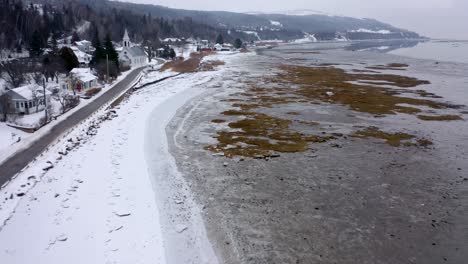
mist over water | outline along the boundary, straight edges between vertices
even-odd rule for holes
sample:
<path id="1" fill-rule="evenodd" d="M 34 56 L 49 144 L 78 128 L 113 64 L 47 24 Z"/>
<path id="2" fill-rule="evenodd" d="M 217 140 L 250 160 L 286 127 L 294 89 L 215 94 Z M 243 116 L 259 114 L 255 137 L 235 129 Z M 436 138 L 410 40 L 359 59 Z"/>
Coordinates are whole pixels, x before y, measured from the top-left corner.
<path id="1" fill-rule="evenodd" d="M 402 48 L 394 50 L 388 53 L 398 55 L 416 58 L 455 62 L 468 63 L 468 41 L 429 41 L 427 42 L 419 42 L 416 46 L 412 47 Z"/>

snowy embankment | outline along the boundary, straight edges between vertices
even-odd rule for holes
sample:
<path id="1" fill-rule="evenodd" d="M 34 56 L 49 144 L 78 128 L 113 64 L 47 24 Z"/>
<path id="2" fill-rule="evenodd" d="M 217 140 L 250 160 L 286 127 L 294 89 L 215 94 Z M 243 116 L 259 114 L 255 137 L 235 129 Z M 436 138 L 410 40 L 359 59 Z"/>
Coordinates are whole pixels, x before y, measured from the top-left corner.
<path id="1" fill-rule="evenodd" d="M 207 83 L 222 75 L 222 71 L 203 72 L 179 76 L 135 92 L 115 110 L 100 110 L 53 146 L 0 191 L 0 258 L 3 263 L 103 263 L 217 263 L 216 257 L 206 235 L 200 212 L 193 199 L 169 152 L 165 128 L 178 109 L 189 100 L 203 92 Z"/>

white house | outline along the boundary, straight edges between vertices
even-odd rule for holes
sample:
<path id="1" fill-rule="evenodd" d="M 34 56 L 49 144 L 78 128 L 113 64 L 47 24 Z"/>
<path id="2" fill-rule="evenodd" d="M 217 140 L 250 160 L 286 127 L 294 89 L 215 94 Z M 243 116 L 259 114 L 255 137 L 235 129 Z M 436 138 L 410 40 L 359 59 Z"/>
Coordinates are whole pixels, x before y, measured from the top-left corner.
<path id="1" fill-rule="evenodd" d="M 224 43 L 226 44 L 216 44 L 214 45 L 214 49 L 217 51 L 230 51 L 234 50 L 234 48 L 232 44 Z"/>
<path id="2" fill-rule="evenodd" d="M 167 38 L 161 41 L 165 44 L 171 45 L 169 44 L 172 44 L 181 43 L 182 41 L 182 39 L 176 38 Z"/>
<path id="3" fill-rule="evenodd" d="M 91 53 L 92 45 L 92 43 L 90 41 L 86 40 L 80 40 L 82 41 L 77 41 L 74 43 L 77 48 L 83 52 L 87 53 Z"/>
<path id="4" fill-rule="evenodd" d="M 72 45 L 71 49 L 74 53 L 78 60 L 80 65 L 80 67 L 88 67 L 92 59 L 92 55 L 86 53 L 79 49 L 79 47 L 73 46 Z"/>
<path id="5" fill-rule="evenodd" d="M 70 77 L 68 81 L 68 89 L 75 91 L 78 93 L 86 92 L 87 90 L 95 88 L 98 88 L 98 77 L 93 74 L 90 68 L 74 68 L 70 73 Z M 63 85 L 62 88 L 66 88 Z"/>
<path id="6" fill-rule="evenodd" d="M 134 45 L 131 42 L 126 29 L 125 32 L 123 39 L 122 45 L 122 49 L 118 49 L 119 55 L 119 60 L 121 65 L 124 66 L 129 66 L 132 68 L 137 68 L 143 66 L 147 64 L 147 55 L 144 50 L 140 46 Z"/>
<path id="7" fill-rule="evenodd" d="M 36 113 L 42 111 L 46 108 L 46 105 L 50 105 L 51 92 L 46 89 L 44 97 L 44 90 L 42 87 L 35 84 L 24 86 L 7 91 L 7 93 L 10 103 L 8 108 L 10 113 L 15 114 L 31 114 Z"/>

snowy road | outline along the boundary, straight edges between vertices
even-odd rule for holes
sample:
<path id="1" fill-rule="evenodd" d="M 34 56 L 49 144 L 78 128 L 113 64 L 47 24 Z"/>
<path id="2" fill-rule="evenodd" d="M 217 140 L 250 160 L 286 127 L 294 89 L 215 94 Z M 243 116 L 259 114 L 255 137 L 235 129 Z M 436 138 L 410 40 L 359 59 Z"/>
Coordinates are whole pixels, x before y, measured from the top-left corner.
<path id="1" fill-rule="evenodd" d="M 204 84 L 211 81 L 220 72 L 208 72 L 185 75 L 153 85 L 134 93 L 129 100 L 124 101 L 114 113 L 101 110 L 88 121 L 74 129 L 72 133 L 41 156 L 7 186 L 2 189 L 0 195 L 0 258 L 2 264 L 53 263 L 217 263 L 216 258 L 206 236 L 199 211 L 186 189 L 172 157 L 168 151 L 165 127 L 179 107 L 205 90 Z M 166 212 L 168 205 L 172 210 Z M 46 172 L 43 168 L 52 168 Z"/>

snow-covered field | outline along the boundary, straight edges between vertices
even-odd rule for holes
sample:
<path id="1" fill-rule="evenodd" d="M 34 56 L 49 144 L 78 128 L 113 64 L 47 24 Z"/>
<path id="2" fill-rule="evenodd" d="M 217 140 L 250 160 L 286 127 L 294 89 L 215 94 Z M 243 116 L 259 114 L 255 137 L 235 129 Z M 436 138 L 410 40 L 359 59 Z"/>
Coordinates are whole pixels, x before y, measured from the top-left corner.
<path id="1" fill-rule="evenodd" d="M 114 111 L 100 110 L 91 118 L 77 127 L 53 146 L 0 191 L 0 258 L 2 263 L 175 263 L 217 263 L 216 257 L 206 236 L 199 209 L 194 202 L 169 152 L 165 128 L 180 107 L 206 89 L 206 84 L 223 75 L 222 69 L 215 72 L 202 72 L 180 76 L 135 92 Z M 181 212 L 169 215 L 160 209 L 168 206 Z M 167 192 L 164 189 L 178 187 Z M 216 59 L 225 59 L 220 55 Z"/>
<path id="2" fill-rule="evenodd" d="M 3 148 L 3 150 L 5 150 L 9 148 L 13 145 L 19 142 L 23 137 L 27 137 L 28 133 L 26 133 L 22 131 L 8 126 L 4 123 L 0 123 L 0 139 L 1 137 L 0 144 L 0 154 Z"/>

